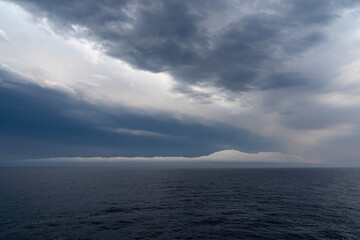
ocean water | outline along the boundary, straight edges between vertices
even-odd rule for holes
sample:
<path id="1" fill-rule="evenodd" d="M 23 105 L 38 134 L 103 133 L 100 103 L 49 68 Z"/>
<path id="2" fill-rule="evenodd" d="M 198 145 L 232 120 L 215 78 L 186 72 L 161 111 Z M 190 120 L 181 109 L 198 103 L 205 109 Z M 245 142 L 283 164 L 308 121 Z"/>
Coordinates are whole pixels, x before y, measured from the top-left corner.
<path id="1" fill-rule="evenodd" d="M 182 239 L 360 239 L 360 169 L 186 169 L 182 170 L 168 169 L 73 168 L 65 169 L 42 169 L 0 169 L 0 239 Z"/>

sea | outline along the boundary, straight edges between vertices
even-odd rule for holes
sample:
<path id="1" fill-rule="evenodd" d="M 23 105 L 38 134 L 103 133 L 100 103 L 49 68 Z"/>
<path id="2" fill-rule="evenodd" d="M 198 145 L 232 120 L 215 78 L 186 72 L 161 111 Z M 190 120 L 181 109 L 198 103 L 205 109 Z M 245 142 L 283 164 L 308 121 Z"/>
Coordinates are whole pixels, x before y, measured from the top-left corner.
<path id="1" fill-rule="evenodd" d="M 0 168 L 0 239 L 8 240 L 15 239 L 23 240 L 30 239 L 84 239 L 227 239 L 260 239 L 277 240 L 306 239 L 310 240 L 331 239 L 360 239 L 360 168 L 301 168 L 197 169 L 146 169 L 106 168 Z"/>

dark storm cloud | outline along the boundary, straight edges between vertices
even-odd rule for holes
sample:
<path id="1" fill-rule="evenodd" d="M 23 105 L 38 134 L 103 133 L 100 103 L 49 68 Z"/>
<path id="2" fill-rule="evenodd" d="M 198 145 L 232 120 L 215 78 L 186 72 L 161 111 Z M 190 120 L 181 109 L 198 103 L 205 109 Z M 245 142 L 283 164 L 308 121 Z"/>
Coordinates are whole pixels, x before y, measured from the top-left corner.
<path id="1" fill-rule="evenodd" d="M 239 130 L 219 124 L 204 125 L 195 122 L 190 119 L 186 121 L 177 120 L 164 113 L 148 115 L 144 114 L 138 114 L 136 109 L 101 105 L 94 105 L 87 103 L 75 96 L 56 90 L 44 88 L 24 80 L 22 76 L 0 69 L 0 159 L 4 160 L 47 157 L 96 156 L 188 156 L 209 154 L 228 146 L 245 151 L 254 151 L 272 149 L 276 146 L 269 141 L 243 130 Z"/>
<path id="2" fill-rule="evenodd" d="M 75 34 L 73 25 L 78 25 L 88 30 L 85 36 L 91 38 L 101 44 L 106 53 L 110 56 L 121 59 L 138 68 L 156 72 L 168 72 L 184 84 L 208 84 L 234 91 L 244 91 L 252 89 L 265 89 L 291 87 L 308 84 L 312 79 L 308 76 L 302 76 L 298 73 L 284 70 L 282 64 L 293 57 L 326 40 L 321 28 L 337 17 L 337 10 L 346 7 L 351 7 L 356 1 L 320 1 L 300 0 L 286 1 L 272 4 L 261 2 L 266 11 L 275 13 L 264 13 L 255 9 L 255 13 L 245 15 L 237 13 L 237 9 L 231 10 L 231 1 L 225 1 L 221 4 L 217 1 L 116 1 L 112 0 L 102 1 L 61 1 L 49 0 L 43 1 L 15 0 L 15 2 L 32 12 L 35 16 L 46 17 L 54 23 L 57 30 L 65 34 Z M 215 32 L 203 23 L 215 14 L 227 14 L 230 12 L 237 16 L 233 21 Z"/>

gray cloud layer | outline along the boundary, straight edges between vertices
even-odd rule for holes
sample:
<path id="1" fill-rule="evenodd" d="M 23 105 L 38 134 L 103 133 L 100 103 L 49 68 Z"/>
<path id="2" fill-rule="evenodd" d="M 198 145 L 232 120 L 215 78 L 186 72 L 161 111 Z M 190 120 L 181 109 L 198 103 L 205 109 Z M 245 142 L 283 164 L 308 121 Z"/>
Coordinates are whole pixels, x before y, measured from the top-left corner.
<path id="1" fill-rule="evenodd" d="M 33 158 L 86 156 L 102 156 L 106 157 L 117 156 L 155 156 L 173 155 L 184 156 L 193 156 L 201 154 L 206 154 L 229 147 L 246 151 L 257 151 L 274 148 L 275 144 L 267 139 L 255 135 L 245 130 L 240 130 L 217 123 L 210 123 L 206 125 L 196 122 L 189 118 L 181 121 L 166 113 L 160 113 L 148 115 L 123 106 L 113 106 L 101 104 L 93 105 L 83 100 L 78 96 L 52 89 L 41 87 L 28 81 L 24 77 L 0 68 L 0 159 L 7 160 Z"/>
<path id="2" fill-rule="evenodd" d="M 138 68 L 156 72 L 169 72 L 179 81 L 188 84 L 206 84 L 218 86 L 231 91 L 245 91 L 251 89 L 272 89 L 306 85 L 314 81 L 311 76 L 307 76 L 283 68 L 284 62 L 325 41 L 326 37 L 321 28 L 337 17 L 337 11 L 354 5 L 357 1 L 309 1 L 297 0 L 266 3 L 262 1 L 225 1 L 220 4 L 218 1 L 175 1 L 171 0 L 147 1 L 117 1 L 112 0 L 100 1 L 66 1 L 44 0 L 37 1 L 25 0 L 14 0 L 19 4 L 32 12 L 35 16 L 47 18 L 53 22 L 58 30 L 65 34 L 75 34 L 89 37 L 98 42 L 109 56 L 121 59 Z M 213 16 L 229 15 L 230 17 L 216 21 Z"/>
<path id="3" fill-rule="evenodd" d="M 75 93 L 89 90 L 76 82 L 90 83 L 88 75 L 100 77 L 103 84 L 94 85 L 94 89 L 108 96 L 119 96 L 117 89 L 127 84 L 135 90 L 121 98 L 115 98 L 119 106 L 92 105 L 86 102 L 81 97 L 27 83 L 22 76 L 0 69 L 0 144 L 3 148 L 0 157 L 10 159 L 61 157 L 124 156 L 181 156 L 190 157 L 204 155 L 224 149 L 238 149 L 245 152 L 272 151 L 282 151 L 314 160 L 320 159 L 336 163 L 357 163 L 359 154 L 358 146 L 360 142 L 359 119 L 359 38 L 356 27 L 358 23 L 359 1 L 312 0 L 279 0 L 269 1 L 245 0 L 203 1 L 199 0 L 187 1 L 160 0 L 156 1 L 98 1 L 12 0 L 38 20 L 45 17 L 48 21 L 41 21 L 40 27 L 30 23 L 37 29 L 50 29 L 60 35 L 44 34 L 49 38 L 33 38 L 33 42 L 51 42 L 54 38 L 55 49 L 60 41 L 71 45 L 86 39 L 84 46 L 99 46 L 105 55 L 113 57 L 105 60 L 114 65 L 98 64 L 96 69 L 82 64 L 67 54 L 63 55 L 46 47 L 40 51 L 32 46 L 21 48 L 26 54 L 20 55 L 12 54 L 11 48 L 18 48 L 19 44 L 28 46 L 29 39 L 25 38 L 16 45 L 16 34 L 12 30 L 11 22 L 2 24 L 8 40 L 0 42 L 5 49 L 10 49 L 1 62 L 12 67 L 22 64 L 27 68 L 37 67 L 49 72 L 53 78 L 41 77 L 64 85 L 71 83 Z M 153 72 L 167 72 L 175 79 L 175 83 L 165 74 L 153 75 L 141 89 L 141 81 L 132 83 L 132 79 L 144 79 L 136 69 L 131 69 L 135 74 L 127 79 L 126 74 L 110 74 L 116 64 L 127 66 L 113 59 L 121 59 L 136 68 Z M 152 95 L 137 103 L 143 109 L 133 109 L 120 105 L 132 103 L 141 98 L 144 92 L 152 91 Z M 46 61 L 54 56 L 65 59 L 55 63 Z M 95 91 L 88 95 L 95 102 L 99 102 Z M 155 95 L 162 91 L 167 94 L 157 100 Z M 75 68 L 88 70 L 81 74 L 76 74 Z M 179 121 L 171 114 L 176 114 L 187 121 Z M 155 109 L 163 109 L 170 112 L 154 113 Z M 193 114 L 198 119 L 190 119 L 184 114 Z M 27 73 L 20 68 L 14 67 L 16 72 Z M 193 97 L 188 101 L 178 102 L 179 98 L 188 100 L 187 96 Z M 144 111 L 149 105 L 154 108 L 146 113 Z M 215 119 L 223 124 L 213 123 L 208 119 Z M 113 91 L 104 90 L 102 86 L 111 87 Z M 40 52 L 52 57 L 42 58 Z M 151 84 L 158 78 L 160 85 Z M 169 88 L 186 95 L 175 94 Z M 68 74 L 65 79 L 62 74 L 65 70 Z M 201 114 L 202 121 L 207 124 L 198 123 Z M 73 69 L 66 65 L 77 65 Z M 36 64 L 25 59 L 33 59 Z"/>

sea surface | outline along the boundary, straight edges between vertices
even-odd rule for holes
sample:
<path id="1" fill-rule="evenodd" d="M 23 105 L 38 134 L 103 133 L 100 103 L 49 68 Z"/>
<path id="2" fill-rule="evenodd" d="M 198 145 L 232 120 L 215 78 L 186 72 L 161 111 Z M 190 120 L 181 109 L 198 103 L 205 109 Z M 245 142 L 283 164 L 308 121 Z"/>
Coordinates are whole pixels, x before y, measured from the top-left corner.
<path id="1" fill-rule="evenodd" d="M 181 239 L 309 239 L 360 239 L 360 169 L 182 169 L 132 169 L 110 168 L 38 168 L 10 169 L 2 168 L 0 172 L 0 239 Z"/>

